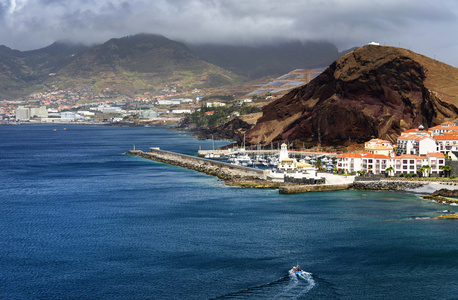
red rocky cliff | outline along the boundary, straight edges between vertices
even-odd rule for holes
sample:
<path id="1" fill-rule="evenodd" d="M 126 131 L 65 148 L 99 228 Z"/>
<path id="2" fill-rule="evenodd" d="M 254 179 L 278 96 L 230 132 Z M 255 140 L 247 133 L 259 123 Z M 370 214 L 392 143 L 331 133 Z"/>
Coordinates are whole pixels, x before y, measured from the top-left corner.
<path id="1" fill-rule="evenodd" d="M 246 140 L 252 144 L 268 144 L 272 141 L 284 140 L 324 145 L 345 145 L 355 142 L 364 142 L 376 136 L 394 142 L 401 131 L 422 125 L 430 127 L 447 120 L 456 120 L 458 113 L 458 69 L 404 49 L 380 46 L 366 46 L 357 49 L 334 62 L 328 69 L 308 84 L 292 91 L 283 97 L 264 107 L 262 116 L 254 127 L 246 133 Z"/>

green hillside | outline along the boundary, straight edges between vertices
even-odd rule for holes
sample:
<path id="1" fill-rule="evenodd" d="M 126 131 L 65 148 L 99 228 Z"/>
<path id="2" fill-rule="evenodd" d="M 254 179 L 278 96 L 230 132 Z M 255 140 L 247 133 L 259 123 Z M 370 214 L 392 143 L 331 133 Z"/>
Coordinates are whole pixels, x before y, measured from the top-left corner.
<path id="1" fill-rule="evenodd" d="M 112 39 L 102 44 L 90 47 L 62 42 L 57 42 L 47 47 L 31 51 L 23 51 L 13 50 L 5 46 L 0 46 L 0 99 L 9 99 L 23 97 L 35 91 L 41 91 L 55 85 L 62 89 L 89 89 L 96 93 L 104 89 L 109 88 L 122 95 L 131 96 L 138 93 L 159 91 L 168 87 L 173 87 L 183 91 L 195 88 L 224 88 L 266 76 L 277 76 L 298 68 L 326 66 L 341 55 L 335 46 L 328 43 L 302 42 L 285 42 L 274 45 L 247 46 L 225 45 L 188 45 L 168 39 L 162 35 L 138 34 L 121 38 Z"/>
<path id="2" fill-rule="evenodd" d="M 204 61 L 194 54 L 183 44 L 168 39 L 160 35 L 140 34 L 117 39 L 112 39 L 101 45 L 92 48 L 74 59 L 71 63 L 61 70 L 53 80 L 61 82 L 66 88 L 85 86 L 89 85 L 95 89 L 115 88 L 125 94 L 129 94 L 154 89 L 161 86 L 176 85 L 184 89 L 191 88 L 206 88 L 231 84 L 239 80 L 238 76 L 221 68 Z"/>

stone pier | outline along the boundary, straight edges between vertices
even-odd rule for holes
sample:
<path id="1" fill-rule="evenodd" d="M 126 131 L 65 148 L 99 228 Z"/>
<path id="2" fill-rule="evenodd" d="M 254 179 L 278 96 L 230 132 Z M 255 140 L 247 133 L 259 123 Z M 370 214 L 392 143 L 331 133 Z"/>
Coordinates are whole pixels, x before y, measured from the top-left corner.
<path id="1" fill-rule="evenodd" d="M 144 152 L 140 150 L 129 150 L 126 154 L 136 155 L 153 160 L 194 170 L 215 176 L 226 181 L 252 181 L 265 180 L 266 178 L 264 171 L 256 169 L 231 164 L 214 160 L 167 151 L 166 151 L 151 147 L 149 152 Z"/>

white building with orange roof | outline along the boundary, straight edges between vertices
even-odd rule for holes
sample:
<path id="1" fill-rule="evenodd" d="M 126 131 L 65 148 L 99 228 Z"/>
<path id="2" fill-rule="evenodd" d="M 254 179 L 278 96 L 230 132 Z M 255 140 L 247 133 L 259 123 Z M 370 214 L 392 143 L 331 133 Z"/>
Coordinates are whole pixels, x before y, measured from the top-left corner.
<path id="1" fill-rule="evenodd" d="M 429 131 L 417 128 L 413 129 L 411 129 L 401 132 L 401 135 L 418 135 L 431 136 L 431 132 Z"/>
<path id="2" fill-rule="evenodd" d="M 436 141 L 434 138 L 424 135 L 419 135 L 405 134 L 398 137 L 397 142 L 397 154 L 400 155 L 410 154 L 417 155 L 425 155 L 430 152 L 437 152 L 437 148 Z"/>
<path id="3" fill-rule="evenodd" d="M 409 154 L 405 154 L 403 155 L 397 156 L 393 159 L 393 163 L 392 167 L 394 168 L 394 172 L 396 175 L 403 174 L 410 174 L 417 173 L 420 168 L 424 165 L 427 165 L 428 160 L 427 156 L 421 156 Z"/>
<path id="4" fill-rule="evenodd" d="M 457 124 L 454 122 L 449 121 L 441 123 L 441 126 L 446 127 L 452 126 L 456 126 Z"/>
<path id="5" fill-rule="evenodd" d="M 371 139 L 371 140 L 365 143 L 365 147 L 364 148 L 365 152 L 368 152 L 374 154 L 390 155 L 394 152 L 394 148 L 392 144 L 388 141 L 380 139 Z"/>
<path id="6" fill-rule="evenodd" d="M 392 165 L 392 159 L 394 156 L 394 152 L 392 156 L 378 154 L 366 153 L 368 154 L 363 154 L 362 161 L 362 170 L 366 171 L 368 173 L 376 174 L 380 174 L 384 173 L 386 169 Z"/>
<path id="7" fill-rule="evenodd" d="M 362 156 L 361 154 L 353 153 L 347 153 L 339 155 L 339 159 L 337 165 L 338 172 L 339 171 L 343 171 L 349 173 L 355 173 L 362 170 Z"/>
<path id="8" fill-rule="evenodd" d="M 442 134 L 449 132 L 458 132 L 458 126 L 453 122 L 445 122 L 440 125 L 432 127 L 429 129 L 432 133 L 432 136 L 434 136 Z"/>
<path id="9" fill-rule="evenodd" d="M 432 169 L 428 169 L 428 174 L 437 175 L 441 172 L 440 167 L 445 166 L 445 157 L 443 153 L 439 153 L 428 153 L 423 156 L 408 154 L 397 156 L 393 155 L 389 156 L 377 154 L 365 153 L 361 154 L 353 153 L 340 154 L 337 166 L 338 170 L 350 173 L 354 173 L 361 171 L 377 175 L 385 174 L 387 169 L 391 167 L 393 168 L 392 173 L 399 176 L 401 174 L 418 174 L 422 166 L 428 165 Z"/>
<path id="10" fill-rule="evenodd" d="M 441 172 L 440 168 L 443 166 L 445 166 L 445 155 L 442 153 L 429 153 L 427 154 L 428 160 L 428 164 L 431 168 L 432 169 L 430 171 L 432 175 L 439 175 Z"/>
<path id="11" fill-rule="evenodd" d="M 458 133 L 449 132 L 447 133 L 435 136 L 434 137 L 437 143 L 438 149 L 439 152 L 446 153 L 450 151 L 454 151 L 454 152 L 458 151 Z"/>

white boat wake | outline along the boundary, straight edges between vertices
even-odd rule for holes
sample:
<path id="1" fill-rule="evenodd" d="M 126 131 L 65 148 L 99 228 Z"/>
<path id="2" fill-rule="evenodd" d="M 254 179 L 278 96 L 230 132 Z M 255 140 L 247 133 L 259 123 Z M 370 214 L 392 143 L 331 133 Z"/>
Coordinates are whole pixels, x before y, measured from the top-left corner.
<path id="1" fill-rule="evenodd" d="M 315 285 L 315 282 L 311 274 L 302 270 L 301 274 L 290 273 L 284 277 L 268 283 L 257 286 L 250 287 L 246 289 L 220 296 L 212 299 L 299 299 L 309 292 Z"/>
<path id="2" fill-rule="evenodd" d="M 290 271 L 289 275 L 290 279 L 288 284 L 283 291 L 273 297 L 273 299 L 297 299 L 307 293 L 315 286 L 315 282 L 313 278 L 311 273 L 303 271 L 299 273 L 294 273 Z"/>

